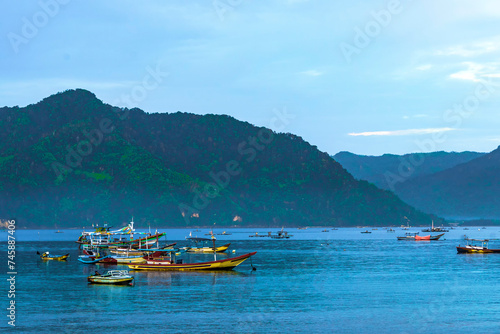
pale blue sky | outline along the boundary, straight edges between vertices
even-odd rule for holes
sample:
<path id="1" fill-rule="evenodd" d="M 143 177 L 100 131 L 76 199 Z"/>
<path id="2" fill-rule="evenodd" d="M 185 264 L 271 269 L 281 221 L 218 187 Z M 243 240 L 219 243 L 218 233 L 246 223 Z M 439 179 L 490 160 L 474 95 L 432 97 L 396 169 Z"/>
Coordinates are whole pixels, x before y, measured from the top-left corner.
<path id="1" fill-rule="evenodd" d="M 438 150 L 455 151 L 491 151 L 499 145 L 500 61 L 500 4 L 496 1 L 430 0 L 356 1 L 271 0 L 265 1 L 235 0 L 184 1 L 110 1 L 42 0 L 29 2 L 8 1 L 0 11 L 1 51 L 0 74 L 0 106 L 25 106 L 57 92 L 72 88 L 87 88 L 105 102 L 121 106 L 136 106 L 148 112 L 184 112 L 226 114 L 257 125 L 270 127 L 276 112 L 293 114 L 283 131 L 297 134 L 323 151 L 333 154 L 345 150 L 360 154 L 406 153 Z"/>

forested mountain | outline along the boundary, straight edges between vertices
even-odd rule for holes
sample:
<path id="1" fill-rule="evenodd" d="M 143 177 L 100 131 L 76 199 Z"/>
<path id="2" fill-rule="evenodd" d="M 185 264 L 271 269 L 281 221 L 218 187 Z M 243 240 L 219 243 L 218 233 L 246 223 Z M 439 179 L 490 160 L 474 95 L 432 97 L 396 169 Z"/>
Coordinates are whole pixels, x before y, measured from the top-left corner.
<path id="1" fill-rule="evenodd" d="M 492 152 L 471 161 L 434 174 L 421 176 L 403 183 L 396 188 L 398 195 L 407 202 L 428 212 L 432 212 L 447 217 L 500 219 L 500 147 Z"/>
<path id="2" fill-rule="evenodd" d="M 470 161 L 484 155 L 486 153 L 471 152 L 467 151 L 463 152 L 446 152 L 440 151 L 429 153 L 414 153 L 402 155 L 385 154 L 381 156 L 373 156 L 359 155 L 348 152 L 339 152 L 334 157 L 343 167 L 357 179 L 369 181 L 382 189 L 397 190 L 398 186 L 406 181 L 422 175 L 428 175 L 439 172 Z"/>
<path id="3" fill-rule="evenodd" d="M 407 217 L 415 224 L 427 225 L 431 218 L 404 203 L 391 192 L 380 190 L 366 181 L 357 181 L 333 159 L 299 137 L 289 133 L 279 133 L 222 115 L 197 115 L 185 113 L 149 114 L 139 109 L 118 108 L 103 103 L 90 92 L 78 88 L 53 95 L 35 104 L 24 107 L 0 108 L 0 218 L 15 217 L 27 227 L 71 227 L 106 222 L 116 226 L 128 221 L 133 215 L 138 223 L 150 223 L 156 226 L 225 226 L 234 225 L 245 226 L 352 225 L 386 225 L 403 223 Z"/>

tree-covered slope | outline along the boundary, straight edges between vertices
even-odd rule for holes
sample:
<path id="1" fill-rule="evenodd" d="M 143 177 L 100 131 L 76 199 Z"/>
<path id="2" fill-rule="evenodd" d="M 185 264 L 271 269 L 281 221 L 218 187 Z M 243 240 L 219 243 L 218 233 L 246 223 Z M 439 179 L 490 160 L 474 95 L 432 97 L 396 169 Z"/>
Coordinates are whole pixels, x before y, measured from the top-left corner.
<path id="1" fill-rule="evenodd" d="M 375 225 L 400 224 L 406 216 L 416 224 L 427 224 L 430 218 L 407 205 L 390 192 L 381 190 L 366 182 L 356 180 L 332 158 L 295 135 L 279 133 L 222 115 L 197 115 L 185 113 L 149 114 L 137 109 L 123 109 L 104 104 L 91 93 L 84 90 L 71 90 L 51 96 L 36 104 L 21 108 L 0 108 L 0 217 L 15 217 L 29 226 L 78 226 L 92 222 L 108 221 L 114 225 L 128 221 L 132 215 L 139 221 L 154 223 L 159 226 L 216 225 Z"/>
<path id="2" fill-rule="evenodd" d="M 414 153 L 402 155 L 385 154 L 381 156 L 373 156 L 359 155 L 348 152 L 339 152 L 334 157 L 343 167 L 357 179 L 369 181 L 382 189 L 395 190 L 397 191 L 397 187 L 408 180 L 424 175 L 428 175 L 439 172 L 470 161 L 484 155 L 486 153 L 471 152 L 467 151 L 463 152 L 448 152 L 441 151 L 429 153 Z"/>

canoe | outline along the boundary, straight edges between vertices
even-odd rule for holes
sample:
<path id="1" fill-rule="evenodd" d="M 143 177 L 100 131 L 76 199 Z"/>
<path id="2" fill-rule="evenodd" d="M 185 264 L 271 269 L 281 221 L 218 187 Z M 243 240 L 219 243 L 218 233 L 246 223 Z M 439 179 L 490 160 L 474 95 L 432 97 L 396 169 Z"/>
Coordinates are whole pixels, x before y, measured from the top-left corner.
<path id="1" fill-rule="evenodd" d="M 112 257 L 110 256 L 98 257 L 98 258 L 87 255 L 81 255 L 78 259 L 78 261 L 87 264 L 93 264 L 98 263 L 106 259 Z"/>
<path id="2" fill-rule="evenodd" d="M 46 260 L 52 260 L 63 261 L 67 260 L 70 255 L 69 254 L 61 255 L 50 255 L 49 252 L 44 252 L 44 253 L 40 255 L 40 258 L 45 261 Z M 39 254 L 38 251 L 37 254 Z"/>
<path id="3" fill-rule="evenodd" d="M 236 257 L 213 261 L 196 263 L 182 263 L 182 260 L 177 260 L 174 264 L 170 261 L 165 261 L 159 262 L 155 264 L 133 264 L 129 265 L 129 268 L 135 270 L 145 270 L 166 271 L 179 270 L 177 271 L 200 270 L 231 270 L 252 256 L 256 254 L 256 251 L 251 253 L 246 254 Z"/>
<path id="4" fill-rule="evenodd" d="M 212 253 L 214 252 L 214 248 L 212 247 L 187 247 L 186 250 L 187 252 L 200 253 Z M 230 244 L 230 243 L 223 245 L 215 248 L 215 252 L 224 252 L 229 248 Z"/>
<path id="5" fill-rule="evenodd" d="M 112 270 L 103 275 L 99 274 L 88 276 L 88 282 L 95 284 L 107 284 L 122 285 L 131 284 L 135 278 L 133 276 L 129 275 L 128 271 L 122 270 Z"/>

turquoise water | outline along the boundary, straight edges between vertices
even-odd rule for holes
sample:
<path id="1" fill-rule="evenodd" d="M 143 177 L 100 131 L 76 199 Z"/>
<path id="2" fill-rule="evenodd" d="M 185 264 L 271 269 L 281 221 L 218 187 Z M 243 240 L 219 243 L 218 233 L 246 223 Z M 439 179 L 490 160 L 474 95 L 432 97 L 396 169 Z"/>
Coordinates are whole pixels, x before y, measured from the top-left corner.
<path id="1" fill-rule="evenodd" d="M 79 253 L 75 241 L 79 234 L 78 230 L 64 230 L 64 234 L 51 231 L 16 231 L 16 331 L 31 333 L 131 332 L 180 333 L 483 333 L 498 333 L 500 326 L 500 254 L 457 255 L 455 247 L 464 243 L 463 234 L 476 238 L 500 238 L 499 228 L 480 229 L 470 227 L 470 231 L 457 228 L 445 234 L 445 240 L 434 242 L 397 241 L 396 236 L 405 234 L 402 229 L 390 234 L 383 229 L 371 230 L 372 234 L 361 234 L 359 229 L 342 229 L 321 233 L 322 228 L 305 230 L 287 229 L 294 237 L 287 240 L 247 237 L 256 232 L 264 234 L 271 229 L 231 229 L 232 235 L 218 237 L 218 244 L 228 240 L 236 253 L 229 252 L 226 256 L 240 255 L 253 251 L 259 252 L 251 259 L 256 271 L 251 271 L 250 260 L 230 272 L 132 272 L 136 280 L 135 287 L 87 285 L 86 277 L 96 270 L 128 269 L 120 266 L 84 265 L 75 260 Z M 71 253 L 70 261 L 65 262 L 41 262 L 35 252 L 49 251 L 55 254 Z M 166 230 L 168 242 L 178 240 L 180 246 L 190 230 Z M 6 235 L 3 231 L 0 261 L 7 264 Z M 190 261 L 204 261 L 213 259 L 213 255 L 190 255 Z M 2 309 L 6 309 L 8 284 L 4 283 Z M 4 310 L 0 328 L 10 330 Z M 203 237 L 207 229 L 191 234 Z"/>

